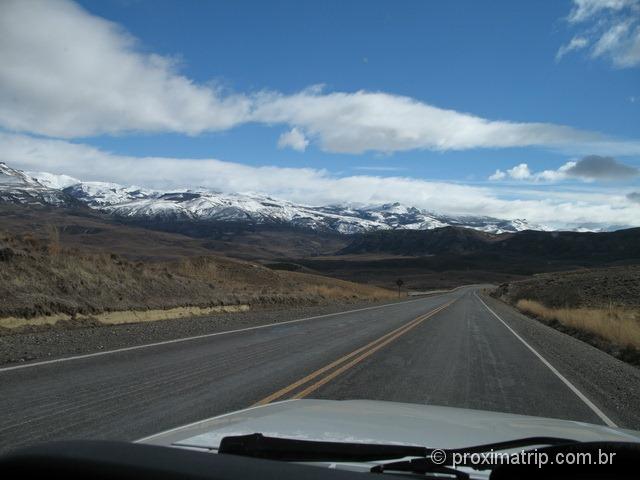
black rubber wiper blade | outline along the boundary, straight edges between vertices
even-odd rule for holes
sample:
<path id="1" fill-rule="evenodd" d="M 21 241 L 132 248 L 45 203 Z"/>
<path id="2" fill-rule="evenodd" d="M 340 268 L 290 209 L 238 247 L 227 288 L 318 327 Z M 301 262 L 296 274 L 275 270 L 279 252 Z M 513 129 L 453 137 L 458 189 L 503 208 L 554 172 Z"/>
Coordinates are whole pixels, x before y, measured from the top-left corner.
<path id="1" fill-rule="evenodd" d="M 270 437 L 257 433 L 248 435 L 223 437 L 217 453 L 230 454 L 276 460 L 291 461 L 370 461 L 409 457 L 426 457 L 427 463 L 432 452 L 439 449 L 418 446 L 360 443 L 328 442 Z M 448 458 L 452 458 L 454 453 L 468 453 L 487 452 L 493 450 L 502 450 L 527 446 L 542 445 L 557 445 L 571 443 L 575 443 L 575 440 L 552 437 L 530 437 L 521 439 L 456 449 L 444 450 Z"/>
<path id="2" fill-rule="evenodd" d="M 223 437 L 217 453 L 238 455 L 266 459 L 288 461 L 361 461 L 359 462 L 409 457 L 426 457 L 427 451 L 426 447 L 379 444 L 369 444 L 315 441 L 268 437 L 258 433 L 248 435 Z"/>

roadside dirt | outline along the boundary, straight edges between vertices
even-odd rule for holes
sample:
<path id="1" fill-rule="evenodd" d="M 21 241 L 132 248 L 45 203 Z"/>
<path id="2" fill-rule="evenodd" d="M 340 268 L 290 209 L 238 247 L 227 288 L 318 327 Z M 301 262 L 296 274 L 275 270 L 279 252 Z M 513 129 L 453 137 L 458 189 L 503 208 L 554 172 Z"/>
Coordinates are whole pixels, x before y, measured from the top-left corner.
<path id="1" fill-rule="evenodd" d="M 62 328 L 41 330 L 33 329 L 33 331 L 0 336 L 0 365 L 18 364 L 30 361 L 43 360 L 102 351 L 156 342 L 250 327 L 321 315 L 394 302 L 361 302 L 335 303 L 320 306 L 268 307 L 259 307 L 253 310 L 230 313 L 220 313 L 210 316 L 116 325 L 89 324 L 69 324 Z"/>

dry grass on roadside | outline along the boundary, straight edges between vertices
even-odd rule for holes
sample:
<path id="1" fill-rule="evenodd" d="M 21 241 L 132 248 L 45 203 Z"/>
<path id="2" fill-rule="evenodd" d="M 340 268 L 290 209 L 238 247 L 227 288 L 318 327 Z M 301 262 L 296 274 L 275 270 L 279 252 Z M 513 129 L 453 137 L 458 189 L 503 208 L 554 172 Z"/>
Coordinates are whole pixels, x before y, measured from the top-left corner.
<path id="1" fill-rule="evenodd" d="M 602 308 L 550 308 L 537 301 L 525 299 L 519 299 L 516 304 L 517 308 L 524 313 L 532 314 L 546 321 L 556 321 L 567 327 L 587 332 L 624 347 L 629 347 L 640 349 L 640 310 L 634 309 L 626 309 L 618 307 Z"/>
<path id="2" fill-rule="evenodd" d="M 23 324 L 18 319 L 35 319 L 32 323 L 51 324 L 58 317 L 75 321 L 82 319 L 105 319 L 115 312 L 127 319 L 142 321 L 140 312 L 152 312 L 147 315 L 162 318 L 172 314 L 163 311 L 174 309 L 187 309 L 190 315 L 199 308 L 210 309 L 225 306 L 247 305 L 252 308 L 258 306 L 288 306 L 387 300 L 397 297 L 394 291 L 306 273 L 273 270 L 257 263 L 216 256 L 192 256 L 163 261 L 132 261 L 117 255 L 104 253 L 89 253 L 60 248 L 56 231 L 52 227 L 48 240 L 36 239 L 32 236 L 18 236 L 0 233 L 0 317 L 6 325 Z"/>

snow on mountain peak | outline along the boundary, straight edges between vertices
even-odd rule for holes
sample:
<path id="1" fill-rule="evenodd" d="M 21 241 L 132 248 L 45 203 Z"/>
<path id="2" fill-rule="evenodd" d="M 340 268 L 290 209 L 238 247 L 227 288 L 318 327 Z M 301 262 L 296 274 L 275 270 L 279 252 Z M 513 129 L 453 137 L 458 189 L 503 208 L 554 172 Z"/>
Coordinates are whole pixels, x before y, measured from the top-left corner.
<path id="1" fill-rule="evenodd" d="M 73 177 L 42 172 L 20 172 L 0 162 L 0 199 L 20 203 L 37 203 L 38 199 L 47 204 L 61 204 L 71 199 L 81 202 L 90 207 L 120 217 L 144 219 L 178 220 L 283 225 L 312 230 L 348 234 L 380 230 L 399 229 L 423 230 L 451 226 L 467 227 L 491 233 L 512 232 L 534 228 L 523 220 L 506 220 L 484 217 L 442 215 L 398 203 L 375 205 L 350 204 L 319 206 L 311 206 L 299 204 L 258 193 L 222 193 L 202 188 L 193 189 L 155 190 L 106 182 L 83 182 Z M 23 198 L 15 192 L 22 192 Z"/>
<path id="2" fill-rule="evenodd" d="M 40 183 L 50 188 L 59 189 L 61 190 L 72 185 L 77 184 L 82 182 L 78 179 L 67 175 L 52 174 L 47 172 L 33 172 L 29 171 L 24 173 L 34 179 Z"/>
<path id="3" fill-rule="evenodd" d="M 59 189 L 51 188 L 35 179 L 31 176 L 20 170 L 14 169 L 0 161 L 0 202 L 34 205 L 62 205 L 71 200 Z"/>
<path id="4" fill-rule="evenodd" d="M 0 185 L 9 187 L 10 186 L 20 186 L 24 188 L 42 188 L 45 186 L 41 184 L 36 180 L 23 172 L 12 168 L 0 161 Z"/>
<path id="5" fill-rule="evenodd" d="M 91 181 L 93 182 L 83 182 L 72 185 L 65 189 L 66 193 L 94 208 L 98 208 L 121 204 L 137 200 L 156 197 L 161 193 L 135 186 L 130 186 L 126 187 L 115 183 Z"/>

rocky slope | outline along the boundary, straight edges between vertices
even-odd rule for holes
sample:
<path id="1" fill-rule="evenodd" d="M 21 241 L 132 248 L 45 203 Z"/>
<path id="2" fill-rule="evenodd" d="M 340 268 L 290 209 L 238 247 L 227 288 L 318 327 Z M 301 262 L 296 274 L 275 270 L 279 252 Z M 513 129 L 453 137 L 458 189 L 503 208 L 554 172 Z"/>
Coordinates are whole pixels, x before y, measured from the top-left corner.
<path id="1" fill-rule="evenodd" d="M 74 204 L 76 203 L 74 199 L 59 189 L 51 188 L 33 178 L 21 171 L 10 168 L 4 163 L 0 162 L 0 202 L 13 203 L 29 205 L 46 205 L 61 206 Z"/>

